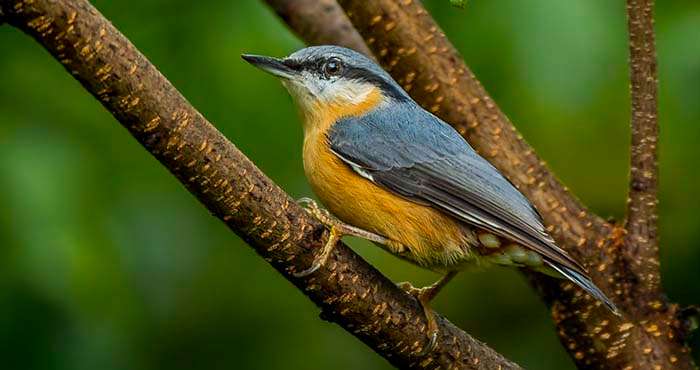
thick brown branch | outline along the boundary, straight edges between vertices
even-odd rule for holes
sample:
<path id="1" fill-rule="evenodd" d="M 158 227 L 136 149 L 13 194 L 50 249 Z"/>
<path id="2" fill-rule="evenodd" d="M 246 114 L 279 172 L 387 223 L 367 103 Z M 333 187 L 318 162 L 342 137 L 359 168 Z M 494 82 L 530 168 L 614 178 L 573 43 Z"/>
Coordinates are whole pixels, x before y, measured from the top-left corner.
<path id="1" fill-rule="evenodd" d="M 334 0 L 264 0 L 268 5 L 287 23 L 292 31 L 310 45 L 336 44 L 355 50 L 373 58 L 374 57 L 343 11 Z"/>
<path id="2" fill-rule="evenodd" d="M 338 0 L 359 32 L 382 64 L 418 103 L 450 123 L 464 135 L 477 150 L 497 167 L 529 198 L 542 214 L 549 230 L 559 244 L 587 267 L 596 283 L 614 299 L 625 312 L 635 313 L 622 319 L 616 317 L 569 283 L 557 283 L 545 277 L 535 276 L 530 277 L 551 305 L 561 340 L 580 368 L 599 368 L 603 369 L 668 367 L 691 368 L 692 362 L 682 338 L 683 328 L 676 316 L 679 307 L 667 304 L 660 290 L 640 297 L 628 294 L 638 286 L 647 284 L 631 265 L 640 262 L 635 255 L 622 253 L 625 234 L 624 229 L 610 224 L 587 210 L 552 174 L 489 96 L 440 29 L 418 0 Z M 644 308 L 644 314 L 637 315 L 639 306 Z M 649 263 L 659 263 L 655 255 Z"/>
<path id="3" fill-rule="evenodd" d="M 647 261 L 658 261 L 657 214 L 657 180 L 658 176 L 657 159 L 658 128 L 657 115 L 657 69 L 654 39 L 653 16 L 653 0 L 627 0 L 627 7 L 629 36 L 631 95 L 631 159 L 629 195 L 626 227 L 627 233 L 625 243 L 628 252 L 642 262 L 630 266 L 646 283 L 638 285 L 651 292 L 660 289 L 660 277 L 658 267 Z"/>
<path id="4" fill-rule="evenodd" d="M 5 11 L 9 23 L 30 35 L 43 46 L 156 158 L 165 166 L 218 218 L 244 239 L 267 261 L 319 306 L 325 319 L 336 322 L 399 368 L 450 368 L 463 369 L 492 368 L 515 369 L 519 367 L 441 318 L 438 348 L 427 356 L 418 356 L 426 342 L 425 319 L 419 304 L 345 246 L 339 246 L 327 265 L 309 278 L 297 279 L 291 273 L 308 267 L 327 234 L 319 224 L 308 217 L 285 193 L 263 174 L 198 112 L 187 101 L 147 59 L 86 0 L 0 0 L 0 8 Z"/>

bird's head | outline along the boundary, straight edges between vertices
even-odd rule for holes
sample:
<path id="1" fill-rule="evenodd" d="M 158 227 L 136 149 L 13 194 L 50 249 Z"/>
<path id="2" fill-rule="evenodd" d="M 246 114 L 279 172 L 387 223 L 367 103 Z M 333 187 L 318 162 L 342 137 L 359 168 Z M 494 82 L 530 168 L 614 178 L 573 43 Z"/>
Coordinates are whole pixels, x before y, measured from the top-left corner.
<path id="1" fill-rule="evenodd" d="M 331 115 L 331 119 L 337 119 L 343 116 L 354 115 L 368 111 L 384 103 L 403 101 L 409 99 L 403 89 L 380 67 L 364 55 L 346 48 L 335 46 L 315 46 L 302 49 L 283 59 L 253 55 L 242 55 L 243 59 L 257 67 L 280 78 L 283 84 L 293 97 L 303 114 L 308 116 Z"/>

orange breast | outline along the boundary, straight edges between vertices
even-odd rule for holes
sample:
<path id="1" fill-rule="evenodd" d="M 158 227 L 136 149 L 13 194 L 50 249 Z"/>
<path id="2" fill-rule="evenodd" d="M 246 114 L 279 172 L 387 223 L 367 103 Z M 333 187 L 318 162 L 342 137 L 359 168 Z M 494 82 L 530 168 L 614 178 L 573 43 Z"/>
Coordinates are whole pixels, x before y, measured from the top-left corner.
<path id="1" fill-rule="evenodd" d="M 381 235 L 407 248 L 409 252 L 401 256 L 427 267 L 441 270 L 443 266 L 466 262 L 472 258 L 469 246 L 474 244 L 474 234 L 451 218 L 431 208 L 407 200 L 390 192 L 357 174 L 346 164 L 330 151 L 325 132 L 337 118 L 332 114 L 318 114 L 314 116 L 325 118 L 314 122 L 306 122 L 306 127 L 318 128 L 313 130 L 306 130 L 304 145 L 304 167 L 306 175 L 314 191 L 328 210 L 344 222 Z"/>

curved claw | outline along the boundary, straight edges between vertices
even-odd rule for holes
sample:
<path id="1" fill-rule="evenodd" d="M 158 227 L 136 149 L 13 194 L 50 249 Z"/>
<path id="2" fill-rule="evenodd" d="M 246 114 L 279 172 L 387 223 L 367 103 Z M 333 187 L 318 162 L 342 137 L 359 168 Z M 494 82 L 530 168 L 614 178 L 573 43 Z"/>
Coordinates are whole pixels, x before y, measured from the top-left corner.
<path id="1" fill-rule="evenodd" d="M 437 328 L 433 332 L 429 333 L 428 344 L 428 345 L 417 355 L 421 357 L 430 354 L 437 346 L 438 331 Z"/>
<path id="2" fill-rule="evenodd" d="M 409 282 L 400 282 L 395 285 L 416 299 L 422 308 L 427 324 L 426 330 L 427 342 L 426 346 L 416 355 L 422 357 L 432 352 L 437 347 L 437 339 L 439 330 L 435 318 L 435 314 L 430 307 L 429 302 L 431 296 L 431 287 L 423 288 L 416 288 Z"/>
<path id="3" fill-rule="evenodd" d="M 427 344 L 418 355 L 420 357 L 424 356 L 432 352 L 437 346 L 437 342 L 439 330 L 436 319 L 436 314 L 431 308 L 429 303 L 442 288 L 455 276 L 457 272 L 451 271 L 444 276 L 434 284 L 430 286 L 422 288 L 416 288 L 409 282 L 405 282 L 397 283 L 397 286 L 415 298 L 422 308 L 427 323 L 426 332 L 428 341 Z"/>
<path id="4" fill-rule="evenodd" d="M 314 205 L 315 203 L 316 202 L 312 199 L 308 197 L 304 197 L 300 198 L 296 201 L 299 205 L 304 206 Z"/>
<path id="5" fill-rule="evenodd" d="M 314 260 L 310 268 L 293 274 L 296 277 L 302 277 L 307 276 L 313 273 L 326 263 L 329 258 L 335 247 L 336 243 L 342 235 L 339 231 L 337 227 L 331 227 L 329 235 L 326 243 L 322 249 L 320 254 L 314 258 Z"/>
<path id="6" fill-rule="evenodd" d="M 311 267 L 302 271 L 293 273 L 292 275 L 299 278 L 301 277 L 305 277 L 317 271 L 321 266 L 321 264 L 316 261 L 315 260 Z"/>
<path id="7" fill-rule="evenodd" d="M 417 299 L 419 298 L 419 294 L 421 293 L 421 289 L 414 287 L 410 282 L 406 281 L 402 282 L 396 283 L 396 286 L 405 292 L 413 296 Z"/>

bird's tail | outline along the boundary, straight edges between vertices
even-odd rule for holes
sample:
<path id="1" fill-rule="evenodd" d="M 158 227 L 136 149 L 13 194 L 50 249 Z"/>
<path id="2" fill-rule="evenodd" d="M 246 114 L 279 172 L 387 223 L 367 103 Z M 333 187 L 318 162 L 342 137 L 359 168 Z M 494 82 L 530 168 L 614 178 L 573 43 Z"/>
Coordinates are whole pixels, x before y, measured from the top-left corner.
<path id="1" fill-rule="evenodd" d="M 586 274 L 565 266 L 548 261 L 545 261 L 547 265 L 582 288 L 587 292 L 600 301 L 616 315 L 621 316 L 619 309 L 616 306 L 591 280 Z"/>

